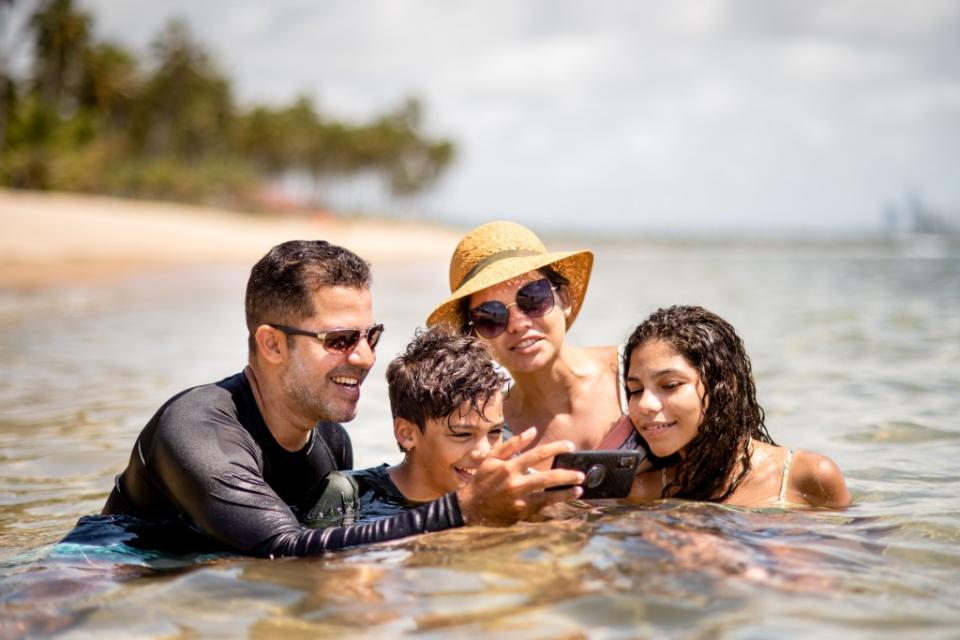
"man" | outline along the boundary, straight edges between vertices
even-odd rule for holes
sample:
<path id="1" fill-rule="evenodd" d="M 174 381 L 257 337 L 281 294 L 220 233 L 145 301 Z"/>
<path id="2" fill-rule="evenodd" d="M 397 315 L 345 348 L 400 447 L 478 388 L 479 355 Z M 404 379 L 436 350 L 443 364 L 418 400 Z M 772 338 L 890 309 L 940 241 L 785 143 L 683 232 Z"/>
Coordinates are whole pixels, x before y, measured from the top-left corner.
<path id="1" fill-rule="evenodd" d="M 459 490 L 472 480 L 481 460 L 501 441 L 504 426 L 503 407 L 503 389 L 506 379 L 496 368 L 485 345 L 473 337 L 456 335 L 441 327 L 418 333 L 401 354 L 391 362 L 386 372 L 396 441 L 405 458 L 392 468 L 385 464 L 349 474 L 358 484 L 360 519 L 381 517 L 437 499 L 450 492 Z"/>
<path id="2" fill-rule="evenodd" d="M 126 470 L 119 476 L 102 514 L 124 514 L 147 520 L 181 523 L 234 550 L 258 556 L 303 555 L 469 524 L 509 525 L 551 503 L 580 496 L 580 487 L 544 493 L 546 487 L 581 483 L 583 474 L 565 469 L 525 476 L 526 469 L 574 446 L 568 442 L 552 443 L 510 458 L 529 444 L 535 434 L 526 434 L 494 447 L 479 464 L 472 482 L 425 505 L 373 523 L 321 529 L 304 528 L 296 515 L 309 508 L 324 489 L 323 478 L 331 471 L 352 467 L 351 441 L 340 423 L 354 419 L 361 385 L 375 359 L 374 350 L 384 327 L 373 322 L 368 264 L 347 250 L 322 241 L 291 241 L 274 247 L 252 269 L 247 288 L 248 366 L 240 373 L 217 382 L 184 391 L 165 403 L 143 429 L 135 444 Z"/>

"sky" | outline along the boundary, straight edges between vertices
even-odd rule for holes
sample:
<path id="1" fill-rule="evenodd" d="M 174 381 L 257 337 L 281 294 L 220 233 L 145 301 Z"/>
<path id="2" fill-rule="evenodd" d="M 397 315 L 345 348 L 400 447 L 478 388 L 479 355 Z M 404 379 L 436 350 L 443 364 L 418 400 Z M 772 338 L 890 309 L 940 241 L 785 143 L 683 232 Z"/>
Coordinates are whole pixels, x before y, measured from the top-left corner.
<path id="1" fill-rule="evenodd" d="M 423 100 L 428 131 L 454 139 L 458 148 L 457 162 L 432 192 L 396 208 L 465 224 L 503 217 L 537 227 L 606 231 L 622 229 L 658 231 L 777 230 L 844 232 L 879 229 L 885 211 L 914 198 L 960 221 L 960 0 L 653 0 L 541 1 L 351 0 L 77 0 L 95 17 L 96 34 L 146 54 L 149 41 L 172 16 L 182 17 L 212 53 L 243 102 L 281 104 L 308 94 L 323 113 L 358 121 L 399 105 L 410 95 Z"/>

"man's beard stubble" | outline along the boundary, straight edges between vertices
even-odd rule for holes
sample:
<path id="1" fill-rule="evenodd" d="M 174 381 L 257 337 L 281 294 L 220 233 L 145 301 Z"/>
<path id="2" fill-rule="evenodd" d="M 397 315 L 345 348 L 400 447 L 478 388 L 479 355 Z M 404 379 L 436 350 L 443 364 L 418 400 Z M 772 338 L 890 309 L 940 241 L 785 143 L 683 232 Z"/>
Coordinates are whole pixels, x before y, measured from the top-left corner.
<path id="1" fill-rule="evenodd" d="M 300 413 L 315 423 L 323 421 L 338 422 L 348 422 L 355 418 L 357 411 L 356 403 L 346 404 L 338 404 L 330 398 L 329 393 L 336 390 L 324 388 L 336 384 L 328 379 L 338 374 L 356 376 L 362 383 L 367 371 L 347 365 L 335 368 L 319 379 L 319 385 L 310 385 L 316 377 L 308 371 L 303 359 L 296 355 L 290 360 L 290 365 L 281 377 L 282 388 Z"/>

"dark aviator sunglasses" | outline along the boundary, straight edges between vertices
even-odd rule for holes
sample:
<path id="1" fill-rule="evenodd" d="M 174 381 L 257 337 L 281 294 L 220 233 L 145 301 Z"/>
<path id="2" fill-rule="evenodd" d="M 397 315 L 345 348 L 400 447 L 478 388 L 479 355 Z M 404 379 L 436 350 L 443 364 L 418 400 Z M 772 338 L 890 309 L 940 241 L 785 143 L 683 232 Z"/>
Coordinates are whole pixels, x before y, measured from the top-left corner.
<path id="1" fill-rule="evenodd" d="M 359 343 L 361 338 L 365 338 L 371 350 L 374 350 L 384 330 L 383 324 L 375 324 L 363 330 L 357 329 L 334 329 L 323 332 L 316 332 L 278 324 L 268 323 L 269 326 L 289 335 L 301 335 L 315 338 L 321 342 L 324 349 L 331 353 L 341 354 L 353 350 Z"/>
<path id="2" fill-rule="evenodd" d="M 517 293 L 515 302 L 507 305 L 499 301 L 487 301 L 469 310 L 469 320 L 468 324 L 479 336 L 490 339 L 497 337 L 505 331 L 509 322 L 510 307 L 517 306 L 523 313 L 532 318 L 541 318 L 555 307 L 554 288 L 548 279 L 544 278 L 529 283 L 520 288 Z"/>

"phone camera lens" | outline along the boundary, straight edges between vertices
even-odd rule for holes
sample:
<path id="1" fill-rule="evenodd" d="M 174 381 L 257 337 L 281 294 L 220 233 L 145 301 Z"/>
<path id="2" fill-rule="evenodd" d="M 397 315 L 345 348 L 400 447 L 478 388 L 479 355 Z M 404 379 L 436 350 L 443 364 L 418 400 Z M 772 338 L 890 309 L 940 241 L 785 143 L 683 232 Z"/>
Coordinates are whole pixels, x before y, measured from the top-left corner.
<path id="1" fill-rule="evenodd" d="M 587 488 L 593 488 L 599 486 L 604 480 L 606 473 L 606 469 L 600 465 L 593 465 L 586 473 L 584 484 Z"/>

